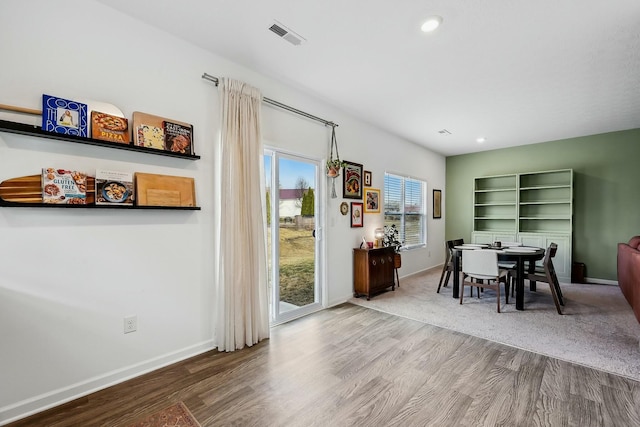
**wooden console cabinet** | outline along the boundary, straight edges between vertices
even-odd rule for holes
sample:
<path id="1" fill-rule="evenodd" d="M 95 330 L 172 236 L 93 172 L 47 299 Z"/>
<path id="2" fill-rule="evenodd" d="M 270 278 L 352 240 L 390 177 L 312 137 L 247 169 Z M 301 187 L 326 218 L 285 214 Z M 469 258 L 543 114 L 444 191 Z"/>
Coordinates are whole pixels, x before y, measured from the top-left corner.
<path id="1" fill-rule="evenodd" d="M 382 247 L 384 248 L 366 249 L 359 249 L 357 248 L 353 250 L 353 263 L 354 297 L 366 296 L 368 301 L 372 296 L 385 290 L 390 287 L 395 291 L 394 270 L 394 265 L 395 251 L 393 247 Z"/>

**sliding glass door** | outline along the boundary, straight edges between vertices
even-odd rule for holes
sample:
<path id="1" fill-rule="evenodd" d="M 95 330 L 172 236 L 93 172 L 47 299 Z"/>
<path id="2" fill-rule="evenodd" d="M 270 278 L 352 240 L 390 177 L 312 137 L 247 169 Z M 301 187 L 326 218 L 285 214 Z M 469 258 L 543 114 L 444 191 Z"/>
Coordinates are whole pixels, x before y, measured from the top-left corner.
<path id="1" fill-rule="evenodd" d="M 277 324 L 317 310 L 321 307 L 320 266 L 320 229 L 318 221 L 319 204 L 318 199 L 318 185 L 319 161 L 295 155 L 267 149 L 264 157 L 266 178 L 267 222 L 268 253 L 271 323 Z"/>

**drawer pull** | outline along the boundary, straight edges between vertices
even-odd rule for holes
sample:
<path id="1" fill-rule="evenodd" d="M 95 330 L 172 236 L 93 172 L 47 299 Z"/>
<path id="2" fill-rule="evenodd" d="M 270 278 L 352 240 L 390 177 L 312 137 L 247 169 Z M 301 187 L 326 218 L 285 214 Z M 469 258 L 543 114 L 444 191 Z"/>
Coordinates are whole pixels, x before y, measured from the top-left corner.
<path id="1" fill-rule="evenodd" d="M 374 260 L 372 260 L 372 265 L 376 266 L 374 265 L 376 265 L 376 261 Z"/>

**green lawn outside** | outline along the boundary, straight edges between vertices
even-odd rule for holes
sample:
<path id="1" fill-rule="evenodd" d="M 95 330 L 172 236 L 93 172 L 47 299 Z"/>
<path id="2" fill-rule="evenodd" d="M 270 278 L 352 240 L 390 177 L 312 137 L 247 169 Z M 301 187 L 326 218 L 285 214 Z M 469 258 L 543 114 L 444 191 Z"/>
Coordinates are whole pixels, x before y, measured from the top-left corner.
<path id="1" fill-rule="evenodd" d="M 308 305 L 314 302 L 314 279 L 315 257 L 315 240 L 310 230 L 292 228 L 288 227 L 280 227 L 280 299 L 281 301 L 300 306 Z"/>

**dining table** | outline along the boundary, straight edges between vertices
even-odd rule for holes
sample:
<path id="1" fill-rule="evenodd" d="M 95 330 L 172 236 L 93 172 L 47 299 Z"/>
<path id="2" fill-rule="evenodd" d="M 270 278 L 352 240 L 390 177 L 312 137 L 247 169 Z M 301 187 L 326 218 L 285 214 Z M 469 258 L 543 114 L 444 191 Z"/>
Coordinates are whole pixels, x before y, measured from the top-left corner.
<path id="1" fill-rule="evenodd" d="M 461 261 L 465 250 L 479 250 L 490 249 L 498 251 L 498 262 L 516 262 L 516 268 L 517 274 L 515 287 L 516 297 L 516 310 L 524 310 L 524 296 L 525 264 L 528 264 L 527 269 L 527 273 L 533 273 L 535 270 L 535 263 L 544 257 L 545 252 L 544 248 L 526 246 L 502 247 L 496 247 L 486 244 L 464 244 L 452 247 L 453 267 L 453 282 L 452 295 L 455 299 L 459 298 L 460 284 Z M 535 281 L 530 281 L 530 289 L 535 290 Z"/>

